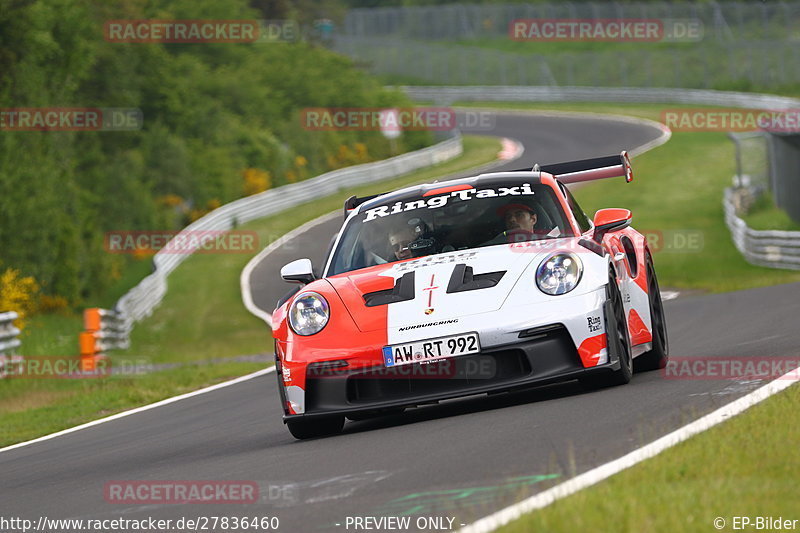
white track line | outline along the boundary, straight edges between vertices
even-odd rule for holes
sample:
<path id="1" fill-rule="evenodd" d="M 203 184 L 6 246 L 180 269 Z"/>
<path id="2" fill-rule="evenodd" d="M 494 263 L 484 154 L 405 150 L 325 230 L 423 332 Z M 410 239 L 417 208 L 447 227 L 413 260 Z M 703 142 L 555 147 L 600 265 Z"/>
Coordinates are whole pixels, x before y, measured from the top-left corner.
<path id="1" fill-rule="evenodd" d="M 272 315 L 255 305 L 252 298 L 250 283 L 250 277 L 257 264 L 264 260 L 268 255 L 290 240 L 310 229 L 343 214 L 342 210 L 338 210 L 321 216 L 306 223 L 292 230 L 271 243 L 249 261 L 240 274 L 240 290 L 243 302 L 248 311 L 262 320 L 272 329 Z"/>
<path id="2" fill-rule="evenodd" d="M 0 449 L 0 453 L 48 440 L 101 424 L 153 409 L 189 398 L 210 392 L 246 381 L 273 372 L 276 368 L 273 366 L 268 368 L 240 377 L 181 395 L 169 398 L 150 404 L 119 413 L 103 418 L 34 439 L 5 447 Z"/>
<path id="3" fill-rule="evenodd" d="M 624 456 L 602 465 L 522 501 L 483 518 L 461 529 L 459 533 L 481 533 L 490 532 L 520 517 L 526 513 L 543 508 L 556 501 L 597 483 L 658 454 L 740 413 L 792 385 L 796 380 L 796 370 L 792 370 L 751 393 L 728 404 Z"/>

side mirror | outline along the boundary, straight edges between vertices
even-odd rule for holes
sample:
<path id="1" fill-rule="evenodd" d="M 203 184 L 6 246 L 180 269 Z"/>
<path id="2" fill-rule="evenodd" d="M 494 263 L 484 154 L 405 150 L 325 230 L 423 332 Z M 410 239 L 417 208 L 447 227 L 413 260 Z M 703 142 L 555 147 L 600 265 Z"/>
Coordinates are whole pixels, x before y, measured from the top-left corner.
<path id="1" fill-rule="evenodd" d="M 596 212 L 594 219 L 594 228 L 593 240 L 599 243 L 603 240 L 604 236 L 608 233 L 618 231 L 630 226 L 632 217 L 630 210 L 617 208 L 610 208 L 608 209 L 602 209 Z"/>
<path id="2" fill-rule="evenodd" d="M 303 258 L 291 262 L 282 267 L 280 273 L 283 280 L 292 283 L 299 283 L 304 285 L 312 282 L 317 279 L 317 278 L 313 271 L 313 267 L 311 262 L 308 258 Z"/>

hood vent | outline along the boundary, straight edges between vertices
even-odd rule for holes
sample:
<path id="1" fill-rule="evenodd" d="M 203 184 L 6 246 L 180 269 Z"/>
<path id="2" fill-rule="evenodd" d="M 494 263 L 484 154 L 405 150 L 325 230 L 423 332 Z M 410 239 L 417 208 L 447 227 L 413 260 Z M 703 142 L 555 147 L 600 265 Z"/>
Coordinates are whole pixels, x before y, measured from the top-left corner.
<path id="1" fill-rule="evenodd" d="M 458 263 L 455 267 L 451 276 L 446 292 L 451 293 L 468 291 L 489 288 L 496 286 L 504 275 L 506 271 L 498 271 L 474 275 L 472 267 L 462 263 Z"/>
<path id="2" fill-rule="evenodd" d="M 363 296 L 366 306 L 371 307 L 404 301 L 413 300 L 415 296 L 415 272 L 412 271 L 405 274 L 396 281 L 395 286 L 391 289 L 366 293 Z"/>

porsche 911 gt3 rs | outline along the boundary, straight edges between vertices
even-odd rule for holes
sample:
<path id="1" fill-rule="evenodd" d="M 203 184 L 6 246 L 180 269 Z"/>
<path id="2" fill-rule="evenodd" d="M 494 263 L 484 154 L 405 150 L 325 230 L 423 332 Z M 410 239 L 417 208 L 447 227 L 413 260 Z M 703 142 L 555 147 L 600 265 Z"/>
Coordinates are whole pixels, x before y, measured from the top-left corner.
<path id="1" fill-rule="evenodd" d="M 421 185 L 367 198 L 350 197 L 345 205 L 346 219 L 327 257 L 321 277 L 316 276 L 309 259 L 298 259 L 280 270 L 283 279 L 301 286 L 281 301 L 273 316 L 277 372 L 285 422 L 295 438 L 307 438 L 340 432 L 346 418 L 356 420 L 455 397 L 507 391 L 547 383 L 577 379 L 588 388 L 628 383 L 633 375 L 634 357 L 642 370 L 663 367 L 668 359 L 667 329 L 653 259 L 645 236 L 630 227 L 632 215 L 627 209 L 602 209 L 590 221 L 565 185 L 595 179 L 622 176 L 632 181 L 629 157 L 623 154 Z"/>

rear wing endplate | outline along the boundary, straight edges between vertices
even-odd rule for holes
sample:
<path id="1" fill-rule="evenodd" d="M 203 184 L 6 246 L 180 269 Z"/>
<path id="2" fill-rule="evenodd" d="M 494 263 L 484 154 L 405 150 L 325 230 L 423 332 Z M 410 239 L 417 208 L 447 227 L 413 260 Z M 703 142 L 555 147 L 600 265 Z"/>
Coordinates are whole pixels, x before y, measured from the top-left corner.
<path id="1" fill-rule="evenodd" d="M 625 177 L 626 182 L 631 182 L 633 178 L 631 163 L 627 151 L 622 151 L 619 155 L 602 157 L 554 164 L 538 166 L 533 169 L 549 173 L 561 182 L 567 184 L 616 177 Z"/>
<path id="2" fill-rule="evenodd" d="M 358 197 L 354 195 L 350 197 L 345 201 L 344 206 L 344 214 L 345 218 L 349 215 L 351 211 L 358 207 L 360 205 L 368 201 L 383 195 L 387 193 L 382 193 L 363 197 Z"/>

